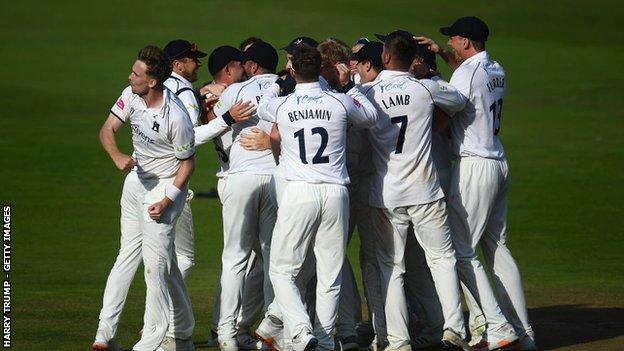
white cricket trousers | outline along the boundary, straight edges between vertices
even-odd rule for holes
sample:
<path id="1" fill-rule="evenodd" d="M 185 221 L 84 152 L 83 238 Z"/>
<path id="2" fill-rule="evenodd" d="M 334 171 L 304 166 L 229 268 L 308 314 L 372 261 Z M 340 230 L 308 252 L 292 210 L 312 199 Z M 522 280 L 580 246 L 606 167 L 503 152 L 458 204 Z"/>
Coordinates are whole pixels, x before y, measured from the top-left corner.
<path id="1" fill-rule="evenodd" d="M 254 243 L 259 242 L 259 251 L 255 254 L 268 258 L 270 251 L 272 234 L 276 218 L 276 211 L 271 198 L 272 188 L 270 175 L 261 175 L 236 173 L 228 175 L 223 191 L 222 208 L 224 232 L 224 246 L 222 254 L 222 265 L 219 324 L 218 328 L 219 340 L 229 340 L 234 338 L 237 334 L 236 326 L 241 306 L 242 298 L 245 287 L 245 278 L 251 253 L 254 248 Z M 274 297 L 273 290 L 268 275 L 269 267 L 269 259 L 262 260 L 264 276 L 263 282 L 264 306 L 268 307 Z"/>
<path id="2" fill-rule="evenodd" d="M 349 186 L 350 202 L 349 232 L 351 233 L 356 227 L 360 238 L 360 248 L 359 252 L 360 264 L 364 293 L 368 307 L 369 317 L 376 335 L 376 342 L 380 345 L 386 345 L 387 341 L 384 311 L 384 303 L 381 290 L 381 280 L 375 245 L 375 235 L 371 215 L 372 208 L 368 205 L 368 197 L 370 193 L 371 181 L 371 175 L 353 175 Z M 355 303 L 360 302 L 358 297 L 353 298 L 354 302 L 344 303 L 345 295 L 341 294 L 341 304 L 339 314 L 339 319 L 343 309 L 343 305 L 350 307 Z M 346 296 L 354 296 L 352 293 Z M 343 284 L 343 291 L 345 287 Z"/>
<path id="3" fill-rule="evenodd" d="M 184 205 L 186 192 L 165 211 L 164 217 L 159 223 L 149 218 L 148 207 L 165 197 L 165 187 L 173 182 L 173 178 L 163 179 L 140 179 L 135 172 L 130 172 L 125 180 L 121 200 L 121 245 L 117 259 L 109 275 L 104 294 L 97 339 L 110 340 L 115 334 L 128 290 L 140 261 L 141 256 L 145 267 L 146 303 L 142 338 L 132 349 L 139 351 L 151 351 L 157 348 L 167 334 L 179 338 L 188 338 L 193 335 L 194 321 L 190 300 L 177 264 L 173 248 L 175 223 Z M 170 317 L 170 300 L 174 307 L 175 313 Z M 172 316 L 173 331 L 168 322 Z"/>
<path id="4" fill-rule="evenodd" d="M 190 274 L 194 264 L 194 229 L 192 211 L 190 204 L 193 197 L 193 193 L 189 188 L 189 194 L 185 203 L 182 211 L 175 225 L 175 251 L 179 269 L 185 282 Z"/>
<path id="5" fill-rule="evenodd" d="M 341 276 L 345 255 L 347 238 L 349 205 L 348 192 L 345 186 L 334 184 L 312 184 L 301 181 L 289 181 L 281 196 L 276 225 L 272 241 L 270 261 L 270 276 L 275 292 L 275 300 L 283 314 L 285 329 L 295 336 L 306 330 L 314 333 L 319 341 L 319 348 L 327 350 L 334 350 L 333 334 L 341 285 Z M 310 245 L 316 259 L 316 313 L 313 329 L 301 295 L 295 283 L 304 262 Z"/>
<path id="6" fill-rule="evenodd" d="M 507 246 L 507 196 L 509 185 L 509 172 L 506 159 L 499 160 L 476 157 L 463 157 L 458 160 L 453 171 L 449 193 L 449 218 L 453 232 L 453 241 L 457 252 L 458 268 L 465 285 L 480 304 L 488 324 L 494 326 L 506 322 L 505 317 L 512 324 L 517 334 L 521 335 L 532 330 L 529 321 L 522 282 L 518 266 Z M 486 262 L 492 270 L 500 309 L 497 303 L 484 270 L 477 257 L 476 247 L 480 242 Z M 501 315 L 501 308 L 505 316 Z"/>
<path id="7" fill-rule="evenodd" d="M 382 280 L 382 291 L 385 303 L 385 311 L 389 348 L 396 349 L 409 344 L 410 338 L 408 330 L 408 316 L 404 283 L 405 264 L 404 257 L 410 223 L 412 223 L 417 241 L 424 250 L 426 261 L 429 267 L 441 305 L 444 318 L 444 329 L 450 329 L 463 337 L 465 336 L 459 289 L 459 282 L 455 268 L 455 251 L 452 244 L 450 231 L 447 221 L 446 206 L 444 200 L 440 199 L 430 203 L 386 209 L 375 208 L 371 211 L 377 237 L 376 244 Z"/>

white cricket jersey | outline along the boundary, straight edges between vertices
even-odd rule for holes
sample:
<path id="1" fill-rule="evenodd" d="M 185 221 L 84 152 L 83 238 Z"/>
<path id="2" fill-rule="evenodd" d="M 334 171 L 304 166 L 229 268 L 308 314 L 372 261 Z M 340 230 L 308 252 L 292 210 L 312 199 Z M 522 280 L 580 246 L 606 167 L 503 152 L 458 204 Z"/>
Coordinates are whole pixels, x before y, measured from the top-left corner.
<path id="1" fill-rule="evenodd" d="M 352 178 L 359 175 L 369 175 L 375 173 L 375 168 L 372 162 L 371 152 L 372 152 L 367 128 L 363 128 L 355 125 L 350 125 L 347 132 L 347 165 L 349 176 Z M 361 84 L 356 83 L 356 86 L 359 92 L 363 94 L 366 90 L 374 84 L 374 82 L 369 82 Z"/>
<path id="2" fill-rule="evenodd" d="M 182 102 L 188 113 L 193 126 L 198 126 L 200 123 L 201 108 L 196 94 L 193 88 L 192 83 L 180 75 L 174 72 L 172 72 L 170 77 L 163 84 L 176 95 Z"/>
<path id="3" fill-rule="evenodd" d="M 373 151 L 373 162 L 376 169 L 371 188 L 370 205 L 379 208 L 390 208 L 430 203 L 444 196 L 440 186 L 431 155 L 432 133 L 432 116 L 435 104 L 452 114 L 464 107 L 466 100 L 461 94 L 432 80 L 418 80 L 407 72 L 384 70 L 379 75 L 372 86 L 366 91 L 366 95 L 377 108 L 379 116 L 377 123 L 369 132 Z"/>
<path id="4" fill-rule="evenodd" d="M 375 108 L 355 87 L 349 91 L 349 95 L 325 91 L 318 82 L 297 84 L 294 92 L 288 96 L 270 98 L 270 94 L 265 95 L 258 108 L 258 116 L 267 121 L 277 123 L 281 138 L 281 155 L 279 168 L 285 179 L 303 181 L 310 183 L 328 183 L 346 185 L 349 181 L 346 165 L 346 136 L 347 122 L 351 121 L 356 125 L 363 127 L 371 127 L 378 117 Z"/>
<path id="5" fill-rule="evenodd" d="M 186 110 L 182 102 L 166 87 L 163 91 L 163 105 L 157 108 L 148 108 L 144 100 L 132 92 L 129 85 L 123 92 L 111 109 L 111 113 L 124 122 L 130 121 L 135 156 L 137 163 L 136 170 L 139 178 L 167 178 L 176 175 L 180 165 L 180 161 L 191 157 L 195 154 L 193 128 Z"/>
<path id="6" fill-rule="evenodd" d="M 250 133 L 253 127 L 259 128 L 268 134 L 271 133 L 272 123 L 262 120 L 255 113 L 250 119 L 232 125 L 232 143 L 229 155 L 229 169 L 228 174 L 242 173 L 266 175 L 272 174 L 275 168 L 276 164 L 271 150 L 253 151 L 244 149 L 240 143 L 241 134 Z M 216 115 L 223 115 L 233 106 L 239 101 L 250 101 L 257 107 L 262 96 L 266 94 L 269 90 L 278 86 L 274 84 L 278 77 L 276 74 L 262 74 L 253 77 L 246 81 L 233 84 L 224 90 L 219 100 L 214 109 Z M 278 94 L 280 91 L 274 91 L 273 94 Z"/>
<path id="7" fill-rule="evenodd" d="M 451 168 L 451 142 L 449 136 L 448 130 L 437 132 L 432 132 L 432 156 L 435 167 L 439 170 Z M 448 89 L 457 90 L 457 89 L 437 75 L 429 78 L 439 83 L 437 84 L 444 85 Z M 453 117 L 452 113 L 448 111 L 444 111 L 449 117 Z"/>
<path id="8" fill-rule="evenodd" d="M 505 87 L 505 74 L 501 65 L 495 61 L 490 60 L 488 53 L 483 51 L 465 60 L 454 72 L 449 83 L 458 89 L 469 101 L 464 110 L 460 111 L 452 120 L 451 125 L 453 144 L 453 153 L 458 157 L 477 156 L 485 158 L 500 159 L 505 157 L 504 149 L 498 135 L 501 125 L 501 116 Z"/>

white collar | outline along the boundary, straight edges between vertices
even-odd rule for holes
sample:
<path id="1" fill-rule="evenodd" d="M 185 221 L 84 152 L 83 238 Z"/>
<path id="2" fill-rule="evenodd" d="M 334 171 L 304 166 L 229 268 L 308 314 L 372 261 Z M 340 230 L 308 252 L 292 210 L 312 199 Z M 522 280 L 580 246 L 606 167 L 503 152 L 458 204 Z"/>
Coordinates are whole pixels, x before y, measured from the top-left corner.
<path id="1" fill-rule="evenodd" d="M 321 86 L 319 82 L 317 80 L 316 82 L 302 83 L 297 83 L 295 89 L 296 90 L 312 90 L 316 89 L 321 90 Z"/>
<path id="2" fill-rule="evenodd" d="M 376 79 L 377 80 L 379 80 L 391 78 L 403 76 L 408 77 L 414 77 L 411 73 L 404 71 L 386 70 L 382 70 L 378 75 Z"/>
<path id="3" fill-rule="evenodd" d="M 463 60 L 462 64 L 459 66 L 468 65 L 474 62 L 480 61 L 484 61 L 489 60 L 489 56 L 487 52 L 488 51 L 482 51 L 470 57 L 464 61 Z"/>
<path id="4" fill-rule="evenodd" d="M 175 72 L 172 72 L 171 75 L 173 78 L 180 81 L 185 85 L 192 88 L 192 83 L 185 78 L 179 74 Z"/>

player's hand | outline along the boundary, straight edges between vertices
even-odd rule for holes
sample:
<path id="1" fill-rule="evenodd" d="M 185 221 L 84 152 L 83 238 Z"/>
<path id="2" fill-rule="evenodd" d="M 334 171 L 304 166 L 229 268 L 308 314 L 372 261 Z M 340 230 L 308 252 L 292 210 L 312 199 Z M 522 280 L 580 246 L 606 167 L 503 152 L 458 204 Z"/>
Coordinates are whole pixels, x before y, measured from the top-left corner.
<path id="1" fill-rule="evenodd" d="M 248 119 L 255 113 L 256 109 L 255 105 L 253 105 L 251 101 L 241 102 L 243 101 L 239 101 L 229 109 L 229 113 L 236 122 L 244 121 Z"/>
<path id="2" fill-rule="evenodd" d="M 132 157 L 128 155 L 122 154 L 117 155 L 113 160 L 118 169 L 124 171 L 130 171 L 136 164 L 136 160 Z"/>
<path id="3" fill-rule="evenodd" d="M 347 85 L 350 82 L 351 78 L 351 73 L 349 69 L 346 64 L 342 63 L 337 63 L 335 66 L 336 70 L 338 71 L 339 81 L 340 86 L 343 87 Z"/>
<path id="4" fill-rule="evenodd" d="M 209 94 L 220 96 L 227 86 L 224 84 L 216 83 L 212 83 L 204 86 L 200 89 L 200 94 L 201 96 L 205 96 Z"/>
<path id="5" fill-rule="evenodd" d="M 165 197 L 164 199 L 160 201 L 149 206 L 148 211 L 150 218 L 158 222 L 161 218 L 166 209 L 173 203 L 169 198 Z"/>
<path id="6" fill-rule="evenodd" d="M 440 47 L 436 42 L 429 38 L 420 36 L 416 36 L 418 37 L 414 37 L 418 44 L 425 45 L 427 45 L 427 48 L 431 51 L 436 54 L 440 52 Z"/>
<path id="7" fill-rule="evenodd" d="M 202 105 L 204 109 L 204 110 L 209 111 L 213 109 L 215 104 L 218 102 L 219 98 L 220 97 L 212 94 L 208 94 L 210 95 L 206 95 L 206 98 L 202 100 Z"/>
<path id="8" fill-rule="evenodd" d="M 241 134 L 240 143 L 243 148 L 247 150 L 258 151 L 266 150 L 271 148 L 271 142 L 269 134 L 256 127 L 254 127 L 249 131 Z"/>

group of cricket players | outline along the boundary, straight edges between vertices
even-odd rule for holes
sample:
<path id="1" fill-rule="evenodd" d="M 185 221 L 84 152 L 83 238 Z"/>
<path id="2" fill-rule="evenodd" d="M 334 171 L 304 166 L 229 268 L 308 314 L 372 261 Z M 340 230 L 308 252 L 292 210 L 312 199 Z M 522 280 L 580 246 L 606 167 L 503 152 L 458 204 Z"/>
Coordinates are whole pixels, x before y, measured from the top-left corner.
<path id="1" fill-rule="evenodd" d="M 318 42 L 306 36 L 297 37 L 284 48 L 287 66 L 278 71 L 279 52 L 268 42 L 251 36 L 237 47 L 219 46 L 208 55 L 188 40 L 172 40 L 163 49 L 150 45 L 140 50 L 129 75 L 129 83 L 113 105 L 98 138 L 117 168 L 127 172 L 121 197 L 121 247 L 106 284 L 93 350 L 123 350 L 114 339 L 129 288 L 142 262 L 147 290 L 143 328 L 132 351 L 194 351 L 193 334 L 195 322 L 186 282 L 194 264 L 194 232 L 191 205 L 194 194 L 188 185 L 195 167 L 195 148 L 206 143 L 212 144 L 219 158 L 217 193 L 222 206 L 223 228 L 222 270 L 216 296 L 208 345 L 226 351 L 251 350 L 369 350 L 408 351 L 415 349 L 466 350 L 536 350 L 535 336 L 530 324 L 519 269 L 507 246 L 507 195 L 509 188 L 508 164 L 499 136 L 505 88 L 505 70 L 485 51 L 490 29 L 479 17 L 462 17 L 439 32 L 450 39 L 444 48 L 429 38 L 400 30 L 376 37 L 379 41 L 360 38 L 353 47 L 334 37 Z M 364 323 L 357 281 L 345 251 L 355 231 L 359 234 L 361 278 L 369 320 Z M 118 150 L 115 133 L 129 123 L 134 147 L 130 154 Z M 214 81 L 194 87 L 203 57 Z M 437 70 L 437 55 L 454 71 L 447 83 Z M 463 299 L 468 310 L 466 320 L 462 308 Z M 482 262 L 477 257 L 477 246 L 481 246 Z"/>

